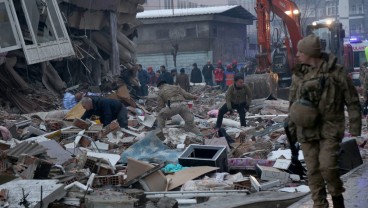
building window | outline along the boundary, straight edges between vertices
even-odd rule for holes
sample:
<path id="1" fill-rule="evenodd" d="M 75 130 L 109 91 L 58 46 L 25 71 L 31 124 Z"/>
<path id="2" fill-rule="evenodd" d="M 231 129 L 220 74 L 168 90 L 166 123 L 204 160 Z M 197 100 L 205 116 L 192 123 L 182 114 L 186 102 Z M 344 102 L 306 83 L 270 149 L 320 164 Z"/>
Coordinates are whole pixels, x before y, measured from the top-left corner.
<path id="1" fill-rule="evenodd" d="M 0 0 L 0 31 L 2 31 L 0 37 L 0 53 L 18 49 L 22 47 L 19 40 L 19 36 L 16 30 L 15 23 L 10 11 L 10 6 L 9 2 L 2 0 Z"/>
<path id="2" fill-rule="evenodd" d="M 197 37 L 197 33 L 196 28 L 190 28 L 186 29 L 186 37 Z"/>
<path id="3" fill-rule="evenodd" d="M 187 8 L 187 0 L 178 0 L 178 8 Z"/>
<path id="4" fill-rule="evenodd" d="M 198 6 L 198 4 L 197 3 L 189 2 L 188 3 L 188 8 L 197 8 Z"/>
<path id="5" fill-rule="evenodd" d="M 238 5 L 238 1 L 236 0 L 229 0 L 229 3 L 227 4 L 232 5 Z"/>
<path id="6" fill-rule="evenodd" d="M 169 37 L 169 30 L 165 29 L 160 29 L 162 30 L 157 30 L 156 33 L 156 38 L 159 39 L 168 39 Z"/>
<path id="7" fill-rule="evenodd" d="M 326 2 L 326 14 L 327 16 L 331 16 L 336 15 L 336 2 L 332 2 L 328 1 L 330 2 Z"/>
<path id="8" fill-rule="evenodd" d="M 358 23 L 356 24 L 351 24 L 350 29 L 351 34 L 357 34 L 364 33 L 363 23 L 362 25 L 362 23 Z"/>
<path id="9" fill-rule="evenodd" d="M 74 55 L 74 51 L 68 35 L 56 0 L 37 0 L 33 1 L 25 0 L 0 0 L 0 6 L 5 5 L 6 10 L 11 9 L 12 17 L 7 14 L 8 19 L 12 25 L 9 31 L 13 30 L 13 32 L 14 38 L 19 40 L 26 58 L 28 64 L 32 64 L 54 59 Z M 5 18 L 1 14 L 0 19 Z M 6 34 L 11 36 L 11 32 Z M 4 36 L 0 36 L 1 40 Z M 0 9 L 3 10 L 4 6 Z M 15 27 L 16 32 L 14 32 Z"/>
<path id="10" fill-rule="evenodd" d="M 165 0 L 164 3 L 164 8 L 167 9 L 172 9 L 173 7 L 172 3 L 174 2 L 171 0 Z"/>
<path id="11" fill-rule="evenodd" d="M 354 15 L 357 14 L 363 14 L 364 10 L 363 11 L 364 7 L 363 9 L 363 4 L 353 4 L 350 9 L 350 14 Z"/>
<path id="12" fill-rule="evenodd" d="M 321 17 L 325 16 L 325 9 L 323 8 L 317 8 L 317 17 Z"/>

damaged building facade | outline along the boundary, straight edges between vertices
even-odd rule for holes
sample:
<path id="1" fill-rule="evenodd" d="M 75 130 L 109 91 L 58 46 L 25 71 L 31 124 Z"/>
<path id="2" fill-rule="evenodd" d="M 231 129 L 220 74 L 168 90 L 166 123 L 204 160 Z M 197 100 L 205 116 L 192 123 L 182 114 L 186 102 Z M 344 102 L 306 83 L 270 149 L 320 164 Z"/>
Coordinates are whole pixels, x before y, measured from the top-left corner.
<path id="1" fill-rule="evenodd" d="M 218 7 L 210 7 L 186 9 L 164 10 L 150 10 L 137 14 L 137 18 L 144 24 L 138 27 L 139 38 L 135 41 L 137 44 L 137 58 L 138 62 L 145 66 L 151 66 L 158 70 L 159 65 L 164 65 L 170 68 L 191 68 L 192 63 L 196 63 L 200 66 L 208 61 L 215 62 L 218 60 L 225 62 L 231 62 L 234 58 L 240 62 L 244 61 L 247 37 L 247 33 L 246 26 L 253 24 L 255 17 L 241 6 L 222 6 Z M 174 65 L 174 58 L 176 55 L 176 62 Z"/>
<path id="2" fill-rule="evenodd" d="M 46 87 L 49 97 L 60 96 L 65 88 L 82 83 L 92 86 L 98 86 L 105 82 L 112 81 L 113 77 L 121 74 L 121 69 L 132 70 L 136 62 L 135 53 L 135 45 L 132 40 L 137 34 L 136 28 L 140 23 L 135 17 L 137 13 L 143 11 L 141 4 L 145 1 L 135 0 L 115 0 L 101 1 L 73 0 L 58 1 L 54 0 L 5 0 L 0 2 L 0 28 L 2 32 L 0 36 L 0 66 L 2 70 L 0 81 L 0 100 L 1 106 L 7 107 L 12 106 L 14 112 L 31 112 L 51 108 L 45 104 L 54 100 L 41 95 L 26 99 L 22 98 L 37 89 Z"/>

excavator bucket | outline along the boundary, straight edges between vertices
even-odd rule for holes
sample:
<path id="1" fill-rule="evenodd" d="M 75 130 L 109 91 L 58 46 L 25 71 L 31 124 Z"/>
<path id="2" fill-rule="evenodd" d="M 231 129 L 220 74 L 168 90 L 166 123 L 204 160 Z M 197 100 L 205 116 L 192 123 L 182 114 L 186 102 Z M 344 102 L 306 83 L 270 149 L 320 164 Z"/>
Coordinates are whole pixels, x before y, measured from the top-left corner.
<path id="1" fill-rule="evenodd" d="M 278 86 L 278 75 L 275 73 L 270 72 L 272 73 L 257 74 L 247 75 L 245 78 L 244 82 L 251 88 L 253 95 L 253 99 L 258 99 L 272 97 L 277 98 Z"/>

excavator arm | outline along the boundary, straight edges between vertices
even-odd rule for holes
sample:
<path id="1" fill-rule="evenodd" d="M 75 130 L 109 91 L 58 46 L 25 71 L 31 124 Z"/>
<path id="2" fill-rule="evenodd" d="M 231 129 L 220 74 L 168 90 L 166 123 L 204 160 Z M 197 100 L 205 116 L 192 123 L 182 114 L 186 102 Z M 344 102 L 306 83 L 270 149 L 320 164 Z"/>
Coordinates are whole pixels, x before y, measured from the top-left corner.
<path id="1" fill-rule="evenodd" d="M 289 34 L 289 37 L 286 35 L 284 43 L 286 47 L 289 66 L 293 67 L 296 63 L 295 58 L 297 51 L 297 45 L 298 41 L 302 38 L 301 32 L 300 21 L 300 14 L 299 10 L 297 6 L 293 1 L 289 0 L 257 0 L 255 9 L 256 11 L 258 21 L 257 22 L 258 39 L 259 49 L 258 47 L 259 53 L 257 57 L 258 65 L 260 72 L 265 72 L 271 69 L 272 64 L 271 55 L 271 46 L 270 17 L 271 12 L 281 18 L 287 29 Z"/>

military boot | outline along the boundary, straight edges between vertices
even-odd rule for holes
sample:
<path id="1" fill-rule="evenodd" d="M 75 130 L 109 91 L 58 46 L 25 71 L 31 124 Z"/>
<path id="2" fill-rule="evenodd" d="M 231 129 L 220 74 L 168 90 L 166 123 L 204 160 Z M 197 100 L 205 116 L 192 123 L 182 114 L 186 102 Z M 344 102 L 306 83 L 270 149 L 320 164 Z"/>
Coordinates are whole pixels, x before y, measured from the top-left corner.
<path id="1" fill-rule="evenodd" d="M 345 208 L 344 204 L 344 200 L 343 195 L 338 195 L 340 196 L 332 196 L 333 207 L 336 208 Z"/>

